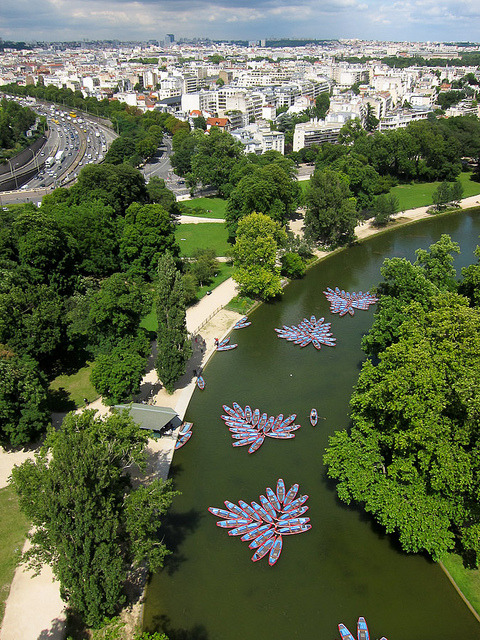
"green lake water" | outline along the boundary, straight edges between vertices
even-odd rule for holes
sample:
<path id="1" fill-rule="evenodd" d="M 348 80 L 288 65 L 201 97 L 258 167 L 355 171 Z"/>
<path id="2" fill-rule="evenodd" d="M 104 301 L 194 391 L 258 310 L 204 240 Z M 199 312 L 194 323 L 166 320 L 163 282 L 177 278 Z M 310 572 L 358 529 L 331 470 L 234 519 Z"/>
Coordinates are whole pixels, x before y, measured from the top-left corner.
<path id="1" fill-rule="evenodd" d="M 461 245 L 462 255 L 455 260 L 457 269 L 476 260 L 473 254 L 480 232 L 480 214 L 468 213 L 434 218 L 386 233 L 330 257 L 309 271 L 305 278 L 288 286 L 281 302 L 261 305 L 251 316 L 252 326 L 233 333 L 231 342 L 238 342 L 237 350 L 216 354 L 204 371 L 206 391 L 194 393 L 186 418 L 194 423 L 194 433 L 187 446 L 176 452 L 170 474 L 182 495 L 176 499 L 165 529 L 165 541 L 174 552 L 161 572 L 154 575 L 148 588 L 144 616 L 145 629 L 165 631 L 171 640 L 332 640 L 339 637 L 337 625 L 341 621 L 354 632 L 358 616 L 365 616 L 373 639 L 384 635 L 390 640 L 453 640 L 480 637 L 480 627 L 438 566 L 422 555 L 404 555 L 394 536 L 388 536 L 359 508 L 348 507 L 337 499 L 334 483 L 327 478 L 322 458 L 330 434 L 349 425 L 349 399 L 364 357 L 359 342 L 371 324 L 375 307 L 341 318 L 331 314 L 323 290 L 328 286 L 354 291 L 367 290 L 381 280 L 380 269 L 385 257 L 402 256 L 414 260 L 416 248 L 426 248 L 446 232 Z M 257 500 L 267 486 L 274 488 L 280 476 L 288 487 L 299 482 L 301 494 L 307 493 L 312 529 L 305 534 L 284 537 L 283 553 L 275 567 L 269 567 L 267 558 L 252 564 L 248 545 L 214 525 L 217 519 L 206 510 L 210 506 L 223 507 L 223 500 Z M 303 426 L 292 440 L 267 439 L 254 455 L 248 455 L 246 447 L 233 447 L 230 434 L 220 417 L 223 405 L 235 402 L 263 410 L 270 415 L 297 413 L 297 422 Z M 273 328 L 295 324 L 312 314 L 330 321 L 338 346 L 316 350 L 310 345 L 303 349 L 277 337 Z M 314 429 L 307 420 L 312 406 L 324 417 Z"/>

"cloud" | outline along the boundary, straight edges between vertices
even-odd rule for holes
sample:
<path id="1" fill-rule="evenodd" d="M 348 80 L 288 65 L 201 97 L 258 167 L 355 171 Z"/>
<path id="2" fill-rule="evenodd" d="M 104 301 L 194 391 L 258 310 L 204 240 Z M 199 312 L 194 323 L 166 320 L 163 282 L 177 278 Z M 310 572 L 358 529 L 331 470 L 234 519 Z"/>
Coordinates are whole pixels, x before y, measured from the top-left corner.
<path id="1" fill-rule="evenodd" d="M 3 38 L 34 40 L 68 40 L 86 37 L 93 39 L 163 39 L 164 33 L 173 32 L 178 37 L 206 36 L 213 38 L 238 39 L 251 39 L 273 35 L 322 38 L 355 37 L 368 39 L 411 40 L 476 40 L 480 31 L 480 2 L 476 0 L 410 0 L 395 2 L 374 0 L 271 0 L 157 0 L 36 0 L 34 12 L 30 0 L 3 0 L 0 9 L 0 20 Z"/>

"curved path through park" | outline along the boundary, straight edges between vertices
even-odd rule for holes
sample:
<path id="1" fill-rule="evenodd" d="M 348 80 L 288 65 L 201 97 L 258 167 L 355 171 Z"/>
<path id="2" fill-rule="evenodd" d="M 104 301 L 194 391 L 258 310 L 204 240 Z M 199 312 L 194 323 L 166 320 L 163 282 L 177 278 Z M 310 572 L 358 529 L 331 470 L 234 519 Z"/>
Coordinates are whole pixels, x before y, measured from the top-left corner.
<path id="1" fill-rule="evenodd" d="M 141 391 L 135 401 L 174 408 L 180 416 L 184 416 L 195 387 L 195 373 L 202 369 L 215 350 L 214 339 L 223 337 L 229 333 L 241 314 L 222 309 L 236 294 L 236 284 L 230 279 L 220 285 L 196 304 L 187 310 L 187 329 L 192 336 L 193 352 L 185 374 L 178 383 L 173 394 L 167 394 L 159 382 L 153 367 L 153 354 L 149 362 L 149 368 L 142 382 Z M 54 582 L 51 570 L 46 566 L 36 578 L 18 566 L 12 583 L 0 632 L 0 640 L 61 640 L 64 636 L 64 602 L 60 599 L 58 582 Z M 148 477 L 167 477 L 174 450 L 177 432 L 149 442 L 149 462 L 146 473 Z M 13 466 L 33 457 L 35 451 L 6 452 L 0 446 L 0 488 L 6 486 Z M 401 212 L 394 217 L 397 224 L 409 223 L 428 216 L 427 206 Z M 371 221 L 367 221 L 356 227 L 357 239 L 364 239 L 380 231 L 371 225 Z M 464 209 L 480 205 L 480 195 L 463 199 L 460 206 Z M 87 407 L 97 409 L 101 415 L 109 410 L 102 402 L 100 398 Z M 196 218 L 187 215 L 185 222 L 223 222 L 218 219 Z M 290 225 L 297 234 L 302 232 L 303 219 L 299 219 Z M 319 250 L 315 254 L 320 258 L 327 256 L 328 252 Z"/>

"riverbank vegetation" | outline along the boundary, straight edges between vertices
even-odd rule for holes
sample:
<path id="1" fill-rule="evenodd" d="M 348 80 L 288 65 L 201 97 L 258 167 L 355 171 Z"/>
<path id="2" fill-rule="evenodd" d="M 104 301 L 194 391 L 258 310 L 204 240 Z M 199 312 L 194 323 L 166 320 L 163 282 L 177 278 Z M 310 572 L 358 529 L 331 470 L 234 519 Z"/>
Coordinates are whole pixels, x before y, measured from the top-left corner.
<path id="1" fill-rule="evenodd" d="M 15 102 L 3 98 L 0 103 L 0 162 L 9 159 L 30 145 L 38 136 L 43 134 L 44 126 L 44 122 L 40 122 L 35 132 L 32 131 L 31 137 L 27 137 L 27 131 L 33 127 L 37 119 L 36 115 L 30 108 L 21 106 Z"/>
<path id="2" fill-rule="evenodd" d="M 338 431 L 330 440 L 324 458 L 329 476 L 337 480 L 337 494 L 346 503 L 358 503 L 390 533 L 396 533 L 404 550 L 410 552 L 426 551 L 437 561 L 450 551 L 459 552 L 466 567 L 478 567 L 480 556 L 480 517 L 477 507 L 477 495 L 480 484 L 480 466 L 478 452 L 479 422 L 478 418 L 480 355 L 479 263 L 462 270 L 462 279 L 457 284 L 453 267 L 453 254 L 460 250 L 446 235 L 427 250 L 418 250 L 414 264 L 403 258 L 386 259 L 381 272 L 383 279 L 377 290 L 380 295 L 379 307 L 371 330 L 364 338 L 363 347 L 369 358 L 364 364 L 351 400 L 352 428 L 348 431 Z"/>

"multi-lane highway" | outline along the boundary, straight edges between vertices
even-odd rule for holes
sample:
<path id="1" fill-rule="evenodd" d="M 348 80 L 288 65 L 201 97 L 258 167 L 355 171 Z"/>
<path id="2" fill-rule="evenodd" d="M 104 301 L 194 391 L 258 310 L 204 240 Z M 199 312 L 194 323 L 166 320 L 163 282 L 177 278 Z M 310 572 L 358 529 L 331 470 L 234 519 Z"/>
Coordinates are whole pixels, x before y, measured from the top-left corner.
<path id="1" fill-rule="evenodd" d="M 36 153 L 32 152 L 32 158 L 20 167 L 13 161 L 9 162 L 9 171 L 4 179 L 10 178 L 10 192 L 0 192 L 1 205 L 22 202 L 40 202 L 42 197 L 54 188 L 71 184 L 76 178 L 82 167 L 88 164 L 101 162 L 109 146 L 116 135 L 112 130 L 82 115 L 73 118 L 69 112 L 52 105 L 27 104 L 39 115 L 46 116 L 49 129 L 49 136 L 45 145 Z"/>

